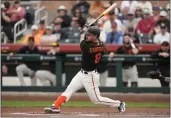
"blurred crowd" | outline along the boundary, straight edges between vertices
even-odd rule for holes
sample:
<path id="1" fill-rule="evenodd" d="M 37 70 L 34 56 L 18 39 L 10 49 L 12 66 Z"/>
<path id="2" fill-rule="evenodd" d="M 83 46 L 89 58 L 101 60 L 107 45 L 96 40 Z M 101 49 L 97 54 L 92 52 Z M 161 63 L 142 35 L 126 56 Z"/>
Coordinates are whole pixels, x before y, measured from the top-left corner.
<path id="1" fill-rule="evenodd" d="M 112 11 L 97 21 L 95 25 L 101 29 L 100 40 L 108 44 L 123 44 L 123 36 L 125 33 L 129 33 L 133 39 L 134 43 L 151 43 L 160 44 L 164 41 L 169 41 L 170 37 L 169 32 L 170 34 L 170 6 L 168 3 L 166 7 L 157 6 L 153 6 L 151 2 L 147 1 L 122 1 L 120 6 L 118 6 Z M 24 36 L 23 43 L 27 43 L 28 37 L 33 35 L 36 44 L 46 44 L 56 42 L 56 41 L 64 43 L 80 43 L 80 31 L 85 24 L 89 24 L 96 18 L 106 9 L 114 2 L 112 1 L 107 1 L 103 2 L 98 0 L 91 2 L 87 2 L 86 0 L 82 0 L 77 2 L 72 8 L 69 12 L 64 5 L 61 5 L 57 8 L 56 15 L 53 20 L 50 24 L 46 25 L 44 20 L 40 20 L 39 25 L 32 25 L 31 29 L 31 33 Z M 29 21 L 26 16 L 25 8 L 21 6 L 19 1 L 15 1 L 11 6 L 9 2 L 5 2 L 1 7 L 1 12 L 2 16 L 1 21 L 2 30 L 5 32 L 8 37 L 9 42 L 13 42 L 13 27 L 15 23 L 23 18 L 25 18 Z"/>

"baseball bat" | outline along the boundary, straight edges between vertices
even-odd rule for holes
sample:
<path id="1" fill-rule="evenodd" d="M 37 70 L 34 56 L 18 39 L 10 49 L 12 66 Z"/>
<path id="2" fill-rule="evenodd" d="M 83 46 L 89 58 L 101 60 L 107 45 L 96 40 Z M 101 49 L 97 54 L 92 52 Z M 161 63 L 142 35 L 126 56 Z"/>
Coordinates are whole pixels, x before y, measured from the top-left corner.
<path id="1" fill-rule="evenodd" d="M 117 6 L 117 3 L 114 3 L 107 9 L 99 16 L 92 22 L 89 24 L 89 26 L 93 25 L 96 21 L 108 13 L 112 10 Z"/>

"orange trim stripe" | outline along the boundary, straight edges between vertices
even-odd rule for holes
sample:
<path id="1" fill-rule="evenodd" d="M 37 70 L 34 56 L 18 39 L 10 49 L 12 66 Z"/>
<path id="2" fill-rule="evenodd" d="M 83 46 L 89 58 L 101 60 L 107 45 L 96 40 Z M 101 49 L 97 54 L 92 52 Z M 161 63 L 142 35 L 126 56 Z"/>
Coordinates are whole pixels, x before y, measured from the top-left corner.
<path id="1" fill-rule="evenodd" d="M 94 84 L 93 75 L 91 73 L 92 79 L 93 89 L 95 93 L 96 97 L 99 102 L 112 103 L 114 102 L 112 102 L 100 101 L 98 98 L 97 93 L 96 93 Z"/>

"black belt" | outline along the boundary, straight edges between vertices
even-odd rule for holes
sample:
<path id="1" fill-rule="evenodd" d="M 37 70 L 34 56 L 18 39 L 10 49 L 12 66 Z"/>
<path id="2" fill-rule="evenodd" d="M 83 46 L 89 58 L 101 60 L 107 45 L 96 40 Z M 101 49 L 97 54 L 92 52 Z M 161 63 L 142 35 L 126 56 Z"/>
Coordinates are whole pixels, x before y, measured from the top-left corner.
<path id="1" fill-rule="evenodd" d="M 81 71 L 83 74 L 88 74 L 88 72 L 83 70 L 82 68 Z M 97 72 L 97 70 L 93 70 L 96 72 Z"/>

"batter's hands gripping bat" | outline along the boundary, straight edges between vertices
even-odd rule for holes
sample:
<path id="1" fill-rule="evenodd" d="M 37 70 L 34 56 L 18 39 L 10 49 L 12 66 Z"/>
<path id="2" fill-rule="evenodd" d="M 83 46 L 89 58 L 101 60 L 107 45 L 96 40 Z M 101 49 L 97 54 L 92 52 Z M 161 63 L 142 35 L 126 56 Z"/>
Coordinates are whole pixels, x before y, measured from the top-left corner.
<path id="1" fill-rule="evenodd" d="M 117 6 L 117 3 L 114 3 L 107 9 L 99 16 L 92 22 L 89 24 L 89 26 L 93 25 L 96 21 L 108 13 L 112 10 Z"/>

